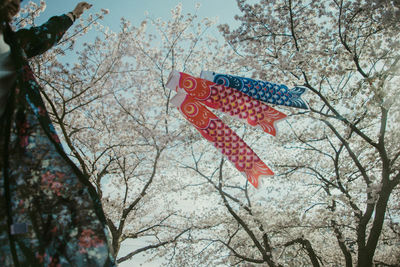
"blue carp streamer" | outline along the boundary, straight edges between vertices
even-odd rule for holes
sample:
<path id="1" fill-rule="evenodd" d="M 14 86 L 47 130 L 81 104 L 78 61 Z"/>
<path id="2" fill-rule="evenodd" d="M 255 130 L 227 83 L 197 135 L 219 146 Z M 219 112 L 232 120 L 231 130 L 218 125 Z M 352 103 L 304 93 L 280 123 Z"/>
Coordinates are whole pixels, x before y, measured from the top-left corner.
<path id="1" fill-rule="evenodd" d="M 308 109 L 307 104 L 301 99 L 301 95 L 305 92 L 305 88 L 301 87 L 296 87 L 289 89 L 286 85 L 270 83 L 270 82 L 241 77 L 225 74 L 220 74 L 209 71 L 202 71 L 200 77 L 219 84 L 236 89 L 244 93 L 253 98 L 269 104 L 281 105 L 298 108 Z"/>

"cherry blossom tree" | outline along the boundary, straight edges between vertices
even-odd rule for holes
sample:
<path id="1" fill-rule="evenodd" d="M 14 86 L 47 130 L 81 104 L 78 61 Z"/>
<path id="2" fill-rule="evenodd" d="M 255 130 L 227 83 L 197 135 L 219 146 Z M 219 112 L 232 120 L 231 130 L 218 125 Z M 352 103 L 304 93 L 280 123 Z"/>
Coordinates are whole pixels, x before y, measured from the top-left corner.
<path id="1" fill-rule="evenodd" d="M 232 31 L 227 24 L 219 26 L 230 48 L 223 42 L 206 34 L 214 22 L 208 19 L 199 19 L 193 14 L 183 15 L 180 5 L 171 11 L 171 20 L 148 18 L 135 27 L 122 18 L 120 32 L 113 32 L 99 23 L 108 10 L 103 10 L 77 22 L 57 47 L 31 62 L 44 89 L 42 93 L 64 145 L 70 156 L 95 185 L 105 211 L 115 255 L 119 263 L 133 259 L 140 253 L 154 251 L 150 258 L 163 258 L 172 266 L 246 266 L 257 264 L 268 266 L 395 266 L 399 264 L 400 219 L 399 120 L 398 80 L 399 76 L 398 30 L 399 12 L 397 1 L 359 0 L 306 1 L 294 0 L 272 0 L 249 4 L 244 0 L 237 0 L 242 15 L 235 17 L 242 24 Z M 289 119 L 279 125 L 280 131 L 275 138 L 232 119 L 221 116 L 277 174 L 273 177 L 261 179 L 261 188 L 256 190 L 183 120 L 169 102 L 173 94 L 165 85 L 172 69 L 196 75 L 203 69 L 253 77 L 289 85 L 302 85 L 308 89 L 307 100 L 311 110 L 305 111 L 277 107 L 289 115 Z M 35 19 L 45 6 L 45 1 L 38 5 L 32 3 L 16 22 L 18 26 L 35 23 Z M 121 256 L 121 247 L 134 239 L 140 246 Z M 99 37 L 82 43 L 82 38 L 91 28 Z"/>
<path id="2" fill-rule="evenodd" d="M 190 230 L 189 219 L 177 209 L 177 180 L 170 160 L 176 162 L 175 150 L 192 141 L 188 128 L 176 123 L 177 110 L 170 107 L 171 91 L 165 85 L 172 68 L 199 74 L 204 66 L 221 64 L 225 61 L 214 60 L 216 54 L 222 52 L 211 49 L 217 44 L 217 39 L 206 36 L 206 31 L 215 23 L 208 19 L 199 20 L 195 14 L 182 15 L 182 6 L 178 5 L 171 13 L 171 19 L 166 21 L 159 19 L 147 18 L 138 26 L 133 26 L 125 19 L 121 19 L 120 32 L 114 32 L 100 24 L 101 18 L 109 12 L 104 10 L 77 21 L 64 37 L 57 47 L 31 61 L 37 78 L 44 88 L 42 94 L 65 148 L 70 156 L 95 186 L 102 202 L 110 232 L 111 244 L 118 263 L 132 259 L 135 255 L 162 247 L 173 249 L 178 239 Z M 15 23 L 18 27 L 34 25 L 37 17 L 46 7 L 43 0 L 39 5 L 32 2 L 23 10 Z M 119 254 L 125 241 L 137 240 L 139 247 L 124 255 Z M 98 36 L 92 42 L 88 37 L 84 43 L 81 38 L 90 31 L 95 31 Z"/>
<path id="3" fill-rule="evenodd" d="M 239 57 L 236 62 L 241 68 L 232 73 L 290 85 L 301 85 L 308 89 L 309 112 L 285 109 L 290 115 L 277 137 L 272 140 L 253 130 L 241 127 L 244 137 L 261 157 L 269 160 L 277 175 L 273 178 L 264 178 L 264 189 L 255 191 L 239 180 L 229 167 L 211 155 L 203 156 L 200 152 L 194 153 L 192 163 L 183 163 L 183 168 L 191 170 L 205 181 L 185 187 L 201 187 L 202 193 L 212 191 L 218 211 L 207 213 L 208 219 L 199 218 L 193 240 L 198 245 L 177 255 L 177 262 L 185 262 L 189 255 L 202 264 L 247 265 L 256 263 L 271 266 L 398 266 L 400 257 L 399 215 L 400 152 L 399 141 L 399 82 L 398 1 L 308 1 L 286 0 L 253 1 L 237 0 L 242 14 L 235 18 L 242 24 L 232 31 L 228 25 L 221 25 L 220 29 Z M 199 147 L 194 147 L 193 151 L 201 151 Z"/>

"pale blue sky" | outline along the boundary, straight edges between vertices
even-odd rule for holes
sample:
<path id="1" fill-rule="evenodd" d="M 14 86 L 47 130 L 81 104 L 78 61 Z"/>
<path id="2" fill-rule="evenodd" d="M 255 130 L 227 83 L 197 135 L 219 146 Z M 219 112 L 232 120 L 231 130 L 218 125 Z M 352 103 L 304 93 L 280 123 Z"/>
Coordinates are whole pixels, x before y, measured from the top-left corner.
<path id="1" fill-rule="evenodd" d="M 234 15 L 240 13 L 235 0 L 149 0 L 90 0 L 86 2 L 93 4 L 92 11 L 96 12 L 102 9 L 107 9 L 111 12 L 105 18 L 103 22 L 104 26 L 108 26 L 113 30 L 118 30 L 119 23 L 121 17 L 124 17 L 134 24 L 140 23 L 145 17 L 145 13 L 147 10 L 149 16 L 153 18 L 161 17 L 165 19 L 170 16 L 170 10 L 175 7 L 178 3 L 182 3 L 184 13 L 194 12 L 196 2 L 201 4 L 198 14 L 199 18 L 210 17 L 219 17 L 218 24 L 227 23 L 231 25 L 235 23 L 234 19 Z M 47 8 L 41 16 L 41 19 L 46 20 L 53 15 L 59 15 L 70 11 L 81 1 L 75 0 L 64 1 L 60 0 L 46 0 Z M 35 2 L 40 2 L 40 0 L 32 0 Z"/>

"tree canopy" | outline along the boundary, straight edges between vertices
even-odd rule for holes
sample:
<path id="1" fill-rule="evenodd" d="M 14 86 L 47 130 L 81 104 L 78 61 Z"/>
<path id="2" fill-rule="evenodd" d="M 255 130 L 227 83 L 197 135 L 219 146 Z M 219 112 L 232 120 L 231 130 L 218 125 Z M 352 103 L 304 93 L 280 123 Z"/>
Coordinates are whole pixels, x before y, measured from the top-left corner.
<path id="1" fill-rule="evenodd" d="M 149 259 L 160 258 L 174 266 L 303 266 L 398 266 L 400 262 L 400 162 L 399 37 L 399 2 L 394 0 L 264 0 L 256 1 L 236 0 L 241 12 L 235 18 L 241 24 L 233 30 L 229 25 L 218 25 L 225 41 L 208 35 L 207 30 L 216 25 L 211 19 L 199 19 L 194 14 L 183 15 L 181 5 L 174 8 L 168 21 L 148 18 L 139 25 L 132 25 L 123 18 L 119 32 L 113 32 L 99 23 L 106 10 L 81 21 L 59 46 L 32 62 L 38 79 L 44 86 L 44 96 L 51 114 L 70 156 L 91 179 L 101 199 L 106 215 L 117 262 L 134 261 L 137 254 L 151 251 Z M 280 106 L 276 108 L 289 115 L 287 120 L 279 124 L 279 131 L 276 137 L 267 136 L 260 130 L 249 128 L 234 119 L 223 117 L 276 173 L 275 177 L 261 178 L 261 188 L 256 190 L 181 118 L 169 102 L 174 93 L 164 86 L 171 70 L 185 71 L 197 77 L 202 69 L 250 77 L 282 84 L 307 88 L 306 100 L 310 110 L 298 110 Z M 129 240 L 140 240 L 140 248 L 121 255 L 123 244 Z M 90 29 L 95 28 L 98 38 L 79 45 L 79 37 Z M 27 17 L 19 17 L 21 21 L 37 16 L 42 7 L 31 4 Z M 70 61 L 62 56 L 76 54 Z"/>

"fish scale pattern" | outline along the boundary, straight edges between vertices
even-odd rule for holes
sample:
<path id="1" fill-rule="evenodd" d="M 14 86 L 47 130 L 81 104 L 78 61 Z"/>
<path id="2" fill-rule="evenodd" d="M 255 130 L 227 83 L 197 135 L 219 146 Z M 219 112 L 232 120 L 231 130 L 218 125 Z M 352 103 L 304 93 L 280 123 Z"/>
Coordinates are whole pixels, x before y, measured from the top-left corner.
<path id="1" fill-rule="evenodd" d="M 307 105 L 301 97 L 306 89 L 298 86 L 290 89 L 285 84 L 277 84 L 266 81 L 258 80 L 242 77 L 225 74 L 221 74 L 209 71 L 202 71 L 200 77 L 221 85 L 235 89 L 255 99 L 269 104 L 280 105 L 297 108 L 308 109 Z"/>
<path id="2" fill-rule="evenodd" d="M 276 110 L 271 107 L 240 92 L 234 89 L 220 85 L 215 84 L 209 85 L 211 92 L 211 96 L 204 102 L 209 106 L 214 106 L 215 103 L 219 103 L 219 107 L 217 109 L 232 116 L 246 121 L 252 126 L 261 127 L 263 131 L 274 136 L 276 135 L 277 129 L 274 123 L 287 117 L 285 114 Z"/>

